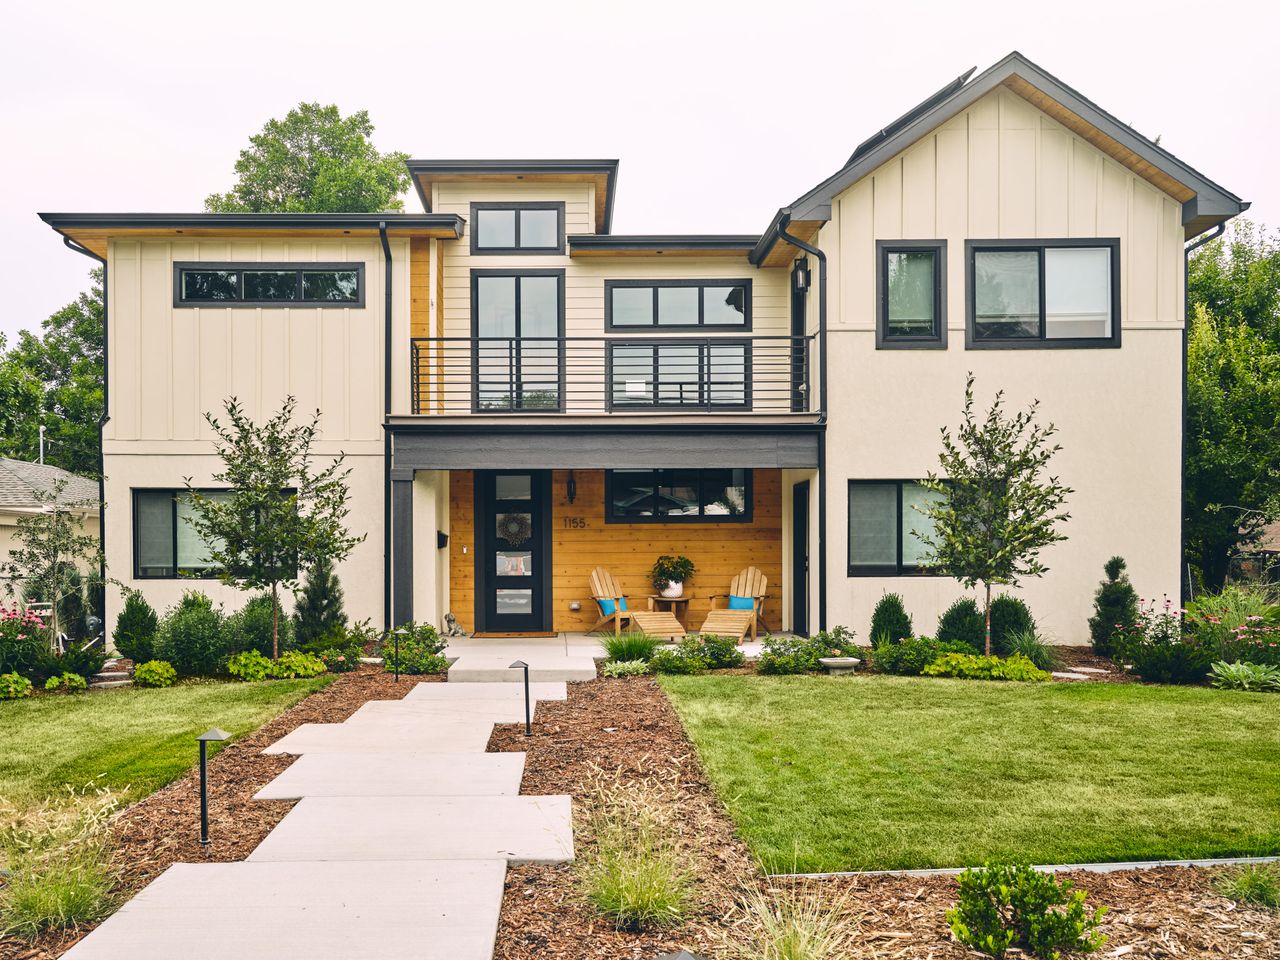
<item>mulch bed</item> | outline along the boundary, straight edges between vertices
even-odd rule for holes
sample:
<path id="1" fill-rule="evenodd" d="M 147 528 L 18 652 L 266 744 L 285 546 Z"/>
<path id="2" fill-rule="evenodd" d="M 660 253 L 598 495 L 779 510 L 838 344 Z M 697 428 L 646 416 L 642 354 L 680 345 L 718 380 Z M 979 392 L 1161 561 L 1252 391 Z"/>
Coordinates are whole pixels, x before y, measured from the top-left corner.
<path id="1" fill-rule="evenodd" d="M 404 678 L 399 684 L 379 667 L 363 665 L 356 671 L 343 675 L 249 735 L 229 744 L 208 761 L 210 845 L 206 850 L 199 843 L 199 778 L 196 766 L 179 779 L 123 811 L 114 822 L 114 859 L 121 872 L 117 892 L 124 901 L 176 862 L 240 861 L 244 859 L 291 809 L 295 800 L 258 801 L 251 797 L 286 769 L 295 757 L 280 755 L 263 756 L 260 751 L 304 723 L 341 723 L 369 699 L 401 699 L 416 681 L 441 680 L 440 676 Z M 53 960 L 93 929 L 85 925 L 73 934 L 48 934 L 35 941 L 0 940 L 0 960 Z"/>
<path id="2" fill-rule="evenodd" d="M 1068 672 L 1081 668 L 1106 670 L 1106 674 L 1092 674 L 1092 679 L 1096 681 L 1119 683 L 1136 683 L 1141 682 L 1139 678 L 1120 668 L 1111 659 L 1095 654 L 1090 646 L 1053 646 L 1053 650 L 1062 665 L 1055 669 Z"/>
<path id="3" fill-rule="evenodd" d="M 494 960 L 579 960 L 646 960 L 681 949 L 712 956 L 740 889 L 760 882 L 752 857 L 706 779 L 671 705 L 650 677 L 571 684 L 567 702 L 540 702 L 531 738 L 518 726 L 498 726 L 490 743 L 490 750 L 527 752 L 523 793 L 583 795 L 600 769 L 616 772 L 622 781 L 679 775 L 681 812 L 698 881 L 700 899 L 695 914 L 680 928 L 660 933 L 619 933 L 584 901 L 573 866 L 522 866 L 509 869 Z M 1110 907 L 1102 928 L 1108 937 L 1100 957 L 1280 958 L 1280 914 L 1241 908 L 1213 893 L 1211 871 L 1183 868 L 1103 874 L 1075 873 L 1070 878 L 1090 894 L 1089 904 Z M 859 925 L 860 957 L 943 960 L 979 956 L 953 941 L 944 914 L 954 904 L 955 882 L 952 878 L 862 877 L 807 881 L 775 878 L 775 886 L 847 896 L 852 920 Z M 577 840 L 579 858 L 591 851 L 580 830 Z"/>

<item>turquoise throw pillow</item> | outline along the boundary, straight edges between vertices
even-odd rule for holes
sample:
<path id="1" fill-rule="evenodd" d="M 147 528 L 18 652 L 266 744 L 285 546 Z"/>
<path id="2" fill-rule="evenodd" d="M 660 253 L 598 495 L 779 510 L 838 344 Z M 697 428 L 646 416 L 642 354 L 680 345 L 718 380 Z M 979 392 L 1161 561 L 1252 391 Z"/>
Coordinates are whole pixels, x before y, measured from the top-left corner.
<path id="1" fill-rule="evenodd" d="M 624 611 L 628 610 L 627 601 L 625 597 L 623 597 L 618 599 L 618 609 Z"/>
<path id="2" fill-rule="evenodd" d="M 730 596 L 729 599 L 728 609 L 733 610 L 755 610 L 755 602 L 754 598 L 747 598 L 734 596 Z"/>
<path id="3" fill-rule="evenodd" d="M 602 616 L 611 616 L 618 608 L 617 603 L 612 599 L 598 599 Z"/>

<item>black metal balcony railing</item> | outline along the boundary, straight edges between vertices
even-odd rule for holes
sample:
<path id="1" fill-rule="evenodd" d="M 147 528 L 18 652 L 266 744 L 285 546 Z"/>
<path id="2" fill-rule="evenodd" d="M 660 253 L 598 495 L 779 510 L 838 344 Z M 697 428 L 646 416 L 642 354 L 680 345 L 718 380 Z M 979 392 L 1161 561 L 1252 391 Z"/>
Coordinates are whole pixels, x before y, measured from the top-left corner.
<path id="1" fill-rule="evenodd" d="M 703 337 L 496 337 L 416 338 L 411 341 L 411 390 L 413 414 L 426 415 L 481 413 L 614 413 L 653 411 L 723 413 L 748 411 L 776 413 L 809 411 L 812 337 L 748 336 Z"/>

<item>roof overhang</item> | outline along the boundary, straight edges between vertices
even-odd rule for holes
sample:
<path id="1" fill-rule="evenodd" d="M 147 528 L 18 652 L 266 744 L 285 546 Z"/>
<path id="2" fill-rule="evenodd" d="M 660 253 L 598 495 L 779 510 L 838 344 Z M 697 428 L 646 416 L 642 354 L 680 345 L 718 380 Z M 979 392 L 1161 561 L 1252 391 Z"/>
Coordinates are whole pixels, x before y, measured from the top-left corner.
<path id="1" fill-rule="evenodd" d="M 431 187 L 434 183 L 459 181 L 548 183 L 585 182 L 595 184 L 595 224 L 597 233 L 608 234 L 611 228 L 619 160 L 534 160 L 528 159 L 506 160 L 435 160 L 409 159 L 407 165 L 424 210 L 431 212 Z"/>
<path id="2" fill-rule="evenodd" d="M 607 235 L 588 234 L 568 236 L 570 255 L 575 258 L 598 257 L 638 257 L 661 256 L 681 258 L 724 258 L 745 260 L 760 240 L 759 235 Z"/>
<path id="3" fill-rule="evenodd" d="M 750 253 L 751 263 L 764 267 L 781 267 L 806 254 L 804 250 L 781 238 L 781 232 L 784 228 L 788 234 L 808 244 L 814 244 L 821 227 L 832 218 L 830 205 L 813 209 L 806 220 L 791 220 L 789 208 L 782 208 L 777 213 Z"/>
<path id="4" fill-rule="evenodd" d="M 455 239 L 462 235 L 463 218 L 449 214 L 343 213 L 39 213 L 40 218 L 64 237 L 102 257 L 106 257 L 108 240 L 120 238 L 137 238 L 336 237 L 376 237 L 384 224 L 389 237 L 431 237 Z"/>

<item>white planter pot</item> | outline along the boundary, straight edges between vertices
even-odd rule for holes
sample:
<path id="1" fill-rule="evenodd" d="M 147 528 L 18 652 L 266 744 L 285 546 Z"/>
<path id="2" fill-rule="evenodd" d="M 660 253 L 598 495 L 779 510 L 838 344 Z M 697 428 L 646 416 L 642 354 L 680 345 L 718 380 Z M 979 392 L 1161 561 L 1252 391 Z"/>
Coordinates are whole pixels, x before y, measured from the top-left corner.
<path id="1" fill-rule="evenodd" d="M 660 591 L 660 595 L 664 598 L 669 599 L 676 599 L 682 597 L 683 591 L 683 582 L 670 582 L 666 588 Z"/>

